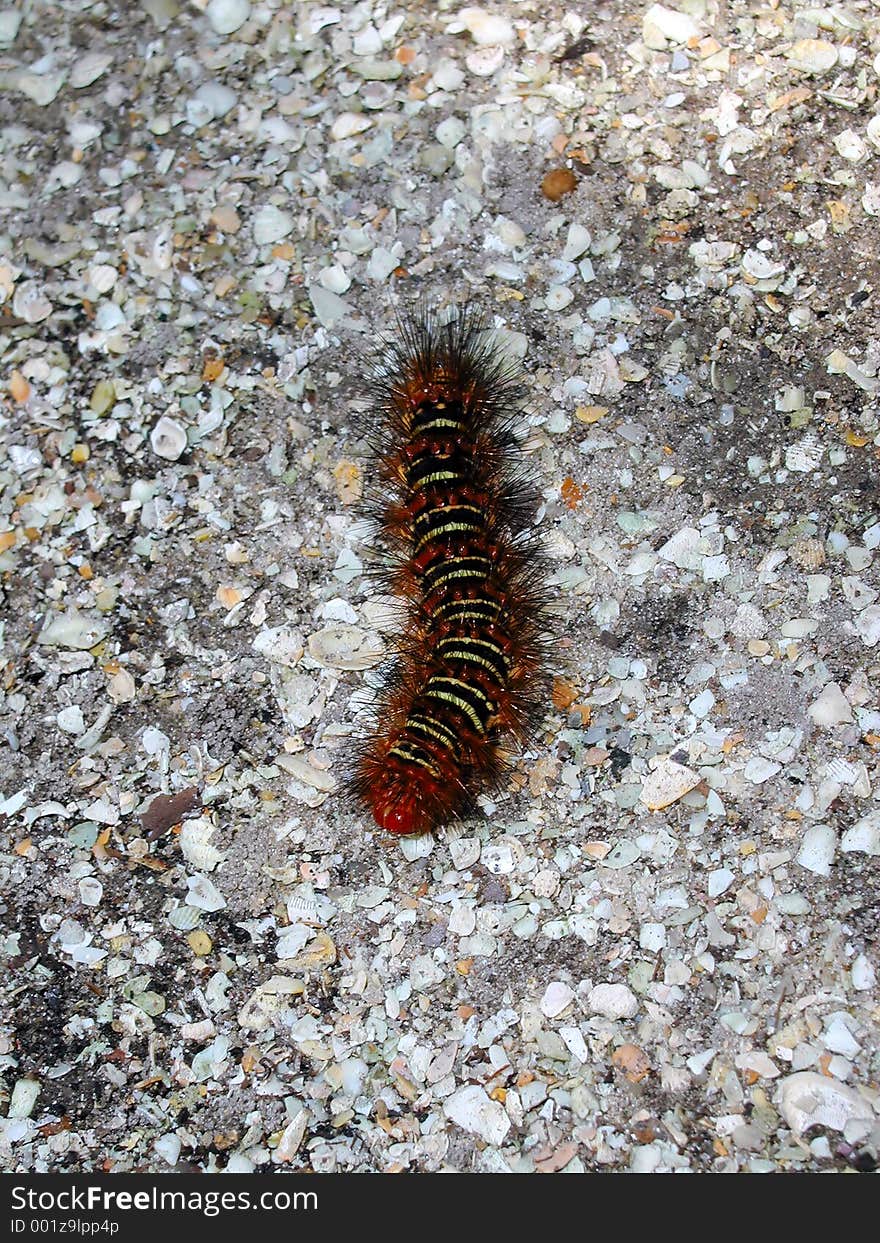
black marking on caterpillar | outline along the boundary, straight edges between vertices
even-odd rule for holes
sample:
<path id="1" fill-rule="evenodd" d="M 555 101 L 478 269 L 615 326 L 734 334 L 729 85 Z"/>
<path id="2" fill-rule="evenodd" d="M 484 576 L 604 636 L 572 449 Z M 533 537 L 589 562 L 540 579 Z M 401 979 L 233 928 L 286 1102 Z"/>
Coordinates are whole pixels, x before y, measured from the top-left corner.
<path id="1" fill-rule="evenodd" d="M 368 438 L 373 448 L 376 489 L 374 516 L 386 564 L 376 577 L 404 602 L 395 664 L 378 701 L 376 732 L 362 743 L 350 782 L 351 791 L 384 829 L 399 835 L 431 831 L 473 812 L 477 794 L 497 789 L 510 764 L 511 747 L 522 746 L 548 706 L 547 595 L 543 560 L 530 522 L 538 500 L 511 431 L 526 398 L 517 370 L 506 360 L 479 311 L 465 305 L 446 323 L 424 310 L 399 320 L 397 335 L 381 349 L 371 373 Z"/>

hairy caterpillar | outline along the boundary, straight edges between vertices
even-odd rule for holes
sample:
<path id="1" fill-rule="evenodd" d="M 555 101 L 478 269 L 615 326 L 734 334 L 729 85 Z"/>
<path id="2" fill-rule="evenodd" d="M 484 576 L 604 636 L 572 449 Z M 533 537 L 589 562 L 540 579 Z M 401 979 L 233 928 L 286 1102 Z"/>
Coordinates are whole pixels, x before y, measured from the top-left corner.
<path id="1" fill-rule="evenodd" d="M 400 320 L 396 337 L 382 348 L 371 370 L 368 437 L 373 447 L 376 489 L 374 516 L 386 564 L 379 574 L 385 587 L 406 603 L 394 667 L 378 702 L 376 733 L 361 745 L 350 788 L 381 827 L 396 835 L 431 831 L 472 812 L 476 794 L 496 788 L 510 761 L 509 744 L 522 745 L 546 704 L 546 594 L 543 565 L 529 522 L 537 501 L 511 430 L 524 405 L 525 390 L 478 311 L 465 305 L 446 323 L 424 310 Z"/>

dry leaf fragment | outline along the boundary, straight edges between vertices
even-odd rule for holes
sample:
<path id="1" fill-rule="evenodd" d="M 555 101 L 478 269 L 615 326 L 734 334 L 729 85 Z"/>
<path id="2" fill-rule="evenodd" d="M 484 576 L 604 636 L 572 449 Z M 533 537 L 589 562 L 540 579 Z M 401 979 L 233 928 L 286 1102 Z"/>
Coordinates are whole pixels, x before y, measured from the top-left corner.
<path id="1" fill-rule="evenodd" d="M 217 589 L 216 598 L 221 605 L 228 610 L 233 608 L 242 598 L 239 590 L 231 586 L 222 586 Z"/>
<path id="2" fill-rule="evenodd" d="M 563 711 L 570 707 L 576 698 L 576 691 L 572 684 L 564 679 L 555 677 L 552 692 L 552 700 L 553 704 L 558 710 Z"/>
<path id="3" fill-rule="evenodd" d="M 205 358 L 201 376 L 202 382 L 211 383 L 215 382 L 221 375 L 225 368 L 225 363 L 222 356 Z"/>
<path id="4" fill-rule="evenodd" d="M 358 465 L 346 460 L 341 460 L 336 466 L 333 473 L 336 483 L 337 493 L 342 504 L 347 505 L 353 504 L 360 500 L 363 489 L 362 473 Z"/>
<path id="5" fill-rule="evenodd" d="M 189 787 L 179 792 L 169 795 L 157 795 L 151 802 L 149 806 L 140 816 L 141 824 L 147 840 L 154 840 L 180 821 L 200 804 L 200 791 L 195 787 Z"/>
<path id="6" fill-rule="evenodd" d="M 571 477 L 567 477 L 563 482 L 560 489 L 562 498 L 568 508 L 574 510 L 583 498 L 585 490 L 583 486 L 575 482 Z"/>

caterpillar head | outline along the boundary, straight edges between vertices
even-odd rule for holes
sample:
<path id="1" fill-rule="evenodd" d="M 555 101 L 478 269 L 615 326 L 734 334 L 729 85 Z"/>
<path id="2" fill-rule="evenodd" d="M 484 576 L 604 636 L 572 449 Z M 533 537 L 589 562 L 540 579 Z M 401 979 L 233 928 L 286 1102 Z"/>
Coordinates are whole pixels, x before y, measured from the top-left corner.
<path id="1" fill-rule="evenodd" d="M 421 834 L 435 827 L 421 805 L 417 793 L 399 789 L 391 788 L 377 792 L 372 805 L 374 818 L 379 826 L 390 833 L 401 836 Z"/>

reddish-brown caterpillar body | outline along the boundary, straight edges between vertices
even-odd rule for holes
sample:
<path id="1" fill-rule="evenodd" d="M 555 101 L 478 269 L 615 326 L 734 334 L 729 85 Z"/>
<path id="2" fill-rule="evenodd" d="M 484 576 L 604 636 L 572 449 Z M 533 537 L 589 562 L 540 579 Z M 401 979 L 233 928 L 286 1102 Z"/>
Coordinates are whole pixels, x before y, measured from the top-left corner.
<path id="1" fill-rule="evenodd" d="M 511 430 L 525 400 L 519 377 L 486 329 L 482 314 L 467 306 L 443 323 L 426 311 L 402 320 L 372 370 L 369 436 L 374 448 L 377 529 L 388 563 L 380 575 L 386 587 L 406 603 L 394 668 L 378 701 L 376 734 L 363 743 L 351 782 L 352 790 L 382 828 L 399 835 L 431 831 L 472 812 L 476 795 L 496 788 L 508 765 L 510 743 L 520 747 L 546 706 L 545 595 L 543 565 L 529 521 L 537 504 Z"/>

